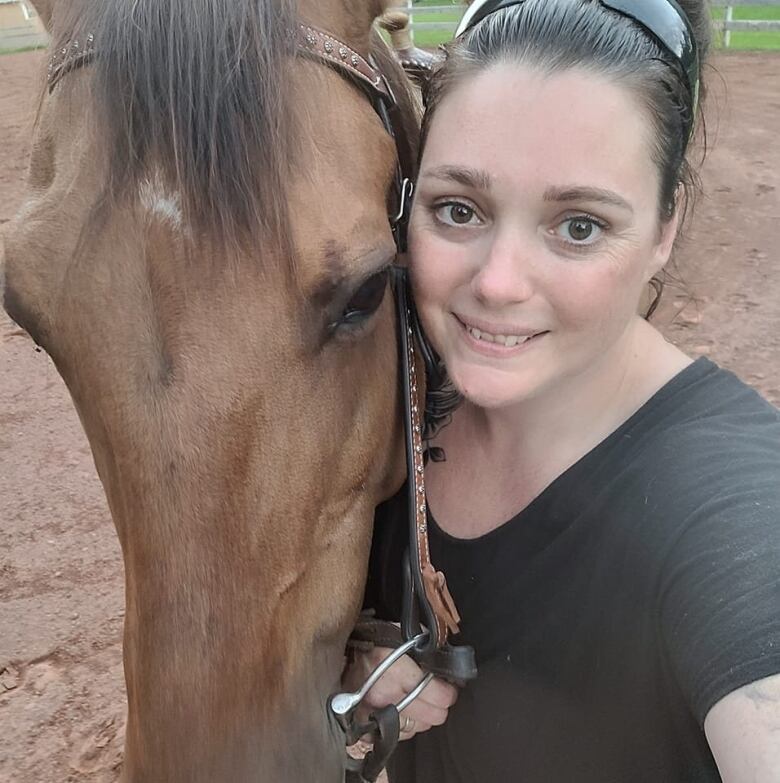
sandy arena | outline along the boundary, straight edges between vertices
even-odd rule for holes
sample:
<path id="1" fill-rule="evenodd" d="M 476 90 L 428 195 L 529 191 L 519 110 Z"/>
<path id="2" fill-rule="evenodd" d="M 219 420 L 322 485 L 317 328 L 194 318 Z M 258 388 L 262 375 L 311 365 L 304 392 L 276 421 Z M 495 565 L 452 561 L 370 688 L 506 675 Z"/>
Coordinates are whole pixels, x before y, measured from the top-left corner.
<path id="1" fill-rule="evenodd" d="M 0 775 L 1 783 L 110 783 L 119 779 L 125 707 L 121 651 L 123 612 L 123 573 L 118 544 L 84 436 L 66 390 L 49 359 L 3 314 L 0 318 Z M 780 406 L 780 115 L 780 55 L 733 53 L 718 57 L 708 75 L 711 89 L 708 124 L 710 152 L 702 174 L 706 196 L 700 200 L 688 237 L 676 256 L 685 288 L 669 287 L 657 321 L 670 339 L 692 355 L 707 355 L 739 375 Z M 39 52 L 0 56 L 0 229 L 18 209 L 22 197 L 37 80 L 45 56 Z"/>

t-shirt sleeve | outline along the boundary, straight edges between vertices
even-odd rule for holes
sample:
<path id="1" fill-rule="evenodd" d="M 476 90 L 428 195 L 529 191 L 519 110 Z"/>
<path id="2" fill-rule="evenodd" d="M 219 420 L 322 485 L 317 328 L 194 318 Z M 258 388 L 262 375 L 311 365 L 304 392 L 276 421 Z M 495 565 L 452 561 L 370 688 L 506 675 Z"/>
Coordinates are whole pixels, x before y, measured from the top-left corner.
<path id="1" fill-rule="evenodd" d="M 743 455 L 729 450 L 729 457 L 707 461 L 698 466 L 699 478 L 694 488 L 699 500 L 687 507 L 684 523 L 676 531 L 661 571 L 660 610 L 661 630 L 672 671 L 701 726 L 710 708 L 727 694 L 751 682 L 780 672 L 780 443 L 773 443 Z"/>

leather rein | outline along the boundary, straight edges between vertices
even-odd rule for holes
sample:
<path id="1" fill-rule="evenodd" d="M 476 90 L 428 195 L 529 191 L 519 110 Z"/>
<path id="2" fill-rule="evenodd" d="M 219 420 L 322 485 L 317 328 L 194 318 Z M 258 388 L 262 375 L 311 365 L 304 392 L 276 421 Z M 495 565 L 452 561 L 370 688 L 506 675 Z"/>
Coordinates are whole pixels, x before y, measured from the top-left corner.
<path id="1" fill-rule="evenodd" d="M 423 363 L 430 372 L 432 352 L 419 326 L 408 283 L 407 269 L 397 266 L 393 270 L 393 283 L 397 312 L 408 492 L 409 548 L 404 564 L 404 591 L 401 627 L 362 615 L 349 641 L 350 646 L 364 649 L 377 645 L 395 648 L 356 693 L 337 693 L 329 699 L 329 709 L 344 732 L 347 746 L 368 734 L 372 736 L 373 748 L 363 760 L 347 756 L 346 783 L 374 783 L 398 743 L 400 731 L 399 713 L 414 701 L 435 675 L 463 684 L 477 675 L 472 647 L 452 647 L 448 642 L 449 635 L 457 633 L 460 619 L 442 573 L 431 564 L 427 532 L 427 508 L 424 479 L 423 414 L 424 389 L 418 384 L 416 344 L 420 347 Z M 387 79 L 370 60 L 328 33 L 301 23 L 295 31 L 298 55 L 328 66 L 359 88 L 367 97 L 396 146 L 398 158 L 393 197 L 394 202 L 389 219 L 398 252 L 406 253 L 406 235 L 416 162 L 402 124 L 399 106 Z M 410 655 L 426 673 L 417 686 L 400 703 L 373 712 L 365 724 L 357 724 L 356 710 L 372 686 L 405 654 Z M 56 51 L 48 63 L 48 92 L 52 92 L 65 75 L 92 62 L 97 53 L 92 33 L 82 41 L 73 40 Z"/>

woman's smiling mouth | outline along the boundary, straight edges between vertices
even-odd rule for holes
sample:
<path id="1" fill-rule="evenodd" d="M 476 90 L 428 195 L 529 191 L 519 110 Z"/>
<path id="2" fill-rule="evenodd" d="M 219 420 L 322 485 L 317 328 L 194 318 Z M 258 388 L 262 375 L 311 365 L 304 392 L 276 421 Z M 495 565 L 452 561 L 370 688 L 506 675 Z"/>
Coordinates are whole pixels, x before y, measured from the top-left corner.
<path id="1" fill-rule="evenodd" d="M 513 354 L 533 340 L 547 333 L 546 331 L 535 331 L 508 325 L 502 326 L 482 323 L 478 325 L 456 315 L 455 318 L 458 322 L 471 347 L 480 349 L 480 351 L 489 355 L 505 355 L 510 349 Z"/>

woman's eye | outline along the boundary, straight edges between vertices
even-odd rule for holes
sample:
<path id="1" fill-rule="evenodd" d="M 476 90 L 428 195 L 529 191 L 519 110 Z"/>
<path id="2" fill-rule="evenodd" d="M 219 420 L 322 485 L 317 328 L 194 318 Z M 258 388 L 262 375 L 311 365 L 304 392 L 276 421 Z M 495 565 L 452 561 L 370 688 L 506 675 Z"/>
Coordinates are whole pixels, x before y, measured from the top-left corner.
<path id="1" fill-rule="evenodd" d="M 600 237 L 605 228 L 604 224 L 591 217 L 582 216 L 565 219 L 556 227 L 555 232 L 559 237 L 572 244 L 579 244 L 586 245 L 595 243 Z"/>
<path id="2" fill-rule="evenodd" d="M 438 221 L 446 225 L 453 226 L 462 226 L 481 223 L 474 208 L 465 203 L 457 202 L 446 202 L 448 203 L 438 204 L 434 209 L 434 214 Z"/>
<path id="3" fill-rule="evenodd" d="M 347 304 L 337 322 L 334 326 L 356 327 L 362 324 L 376 312 L 382 303 L 385 294 L 389 274 L 388 270 L 384 270 L 367 279 L 353 295 Z"/>

